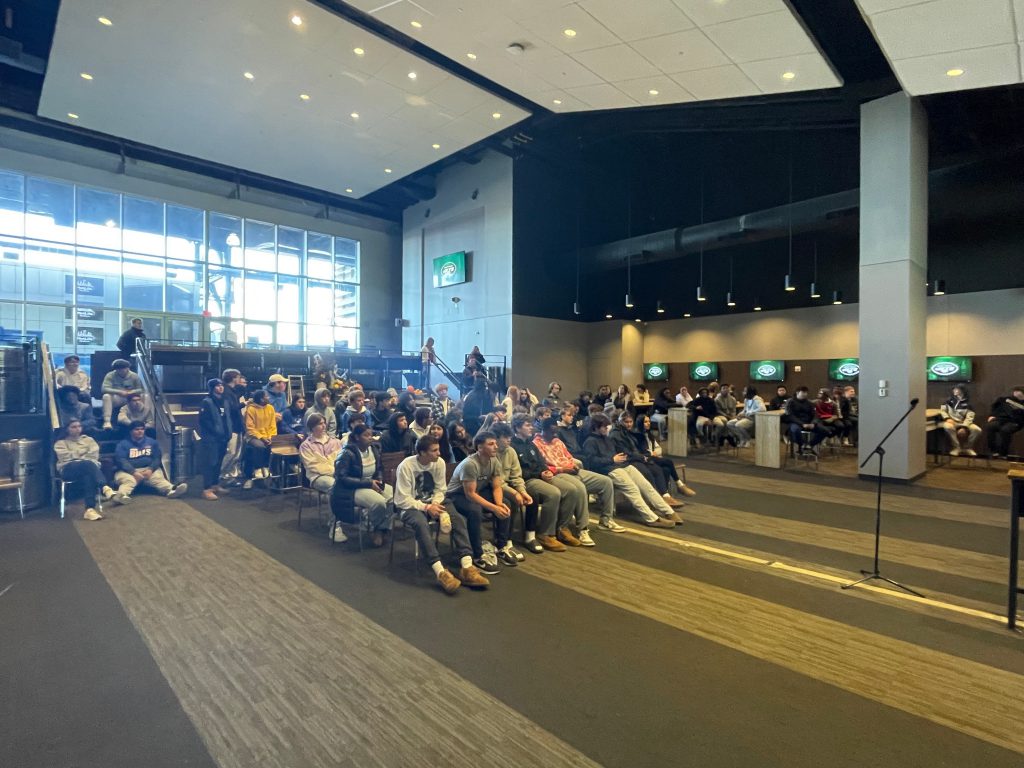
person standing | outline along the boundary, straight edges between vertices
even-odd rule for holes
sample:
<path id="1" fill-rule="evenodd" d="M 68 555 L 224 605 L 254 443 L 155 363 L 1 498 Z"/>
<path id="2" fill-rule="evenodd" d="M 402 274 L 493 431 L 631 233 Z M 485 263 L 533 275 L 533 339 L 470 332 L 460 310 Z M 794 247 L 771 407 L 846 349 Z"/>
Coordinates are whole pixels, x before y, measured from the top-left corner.
<path id="1" fill-rule="evenodd" d="M 130 326 L 118 339 L 116 343 L 117 348 L 125 358 L 131 359 L 136 351 L 138 340 L 146 338 L 141 318 L 136 317 L 131 320 Z"/>
<path id="2" fill-rule="evenodd" d="M 430 366 L 436 364 L 436 354 L 434 348 L 434 338 L 429 336 L 420 351 L 421 359 L 421 374 L 420 389 L 425 391 L 429 389 L 430 371 Z"/>
<path id="3" fill-rule="evenodd" d="M 220 471 L 232 431 L 230 408 L 227 404 L 223 379 L 213 378 L 207 381 L 208 395 L 202 400 L 199 417 L 199 434 L 201 439 L 203 487 L 202 498 L 209 500 L 218 500 L 217 492 L 225 492 L 220 485 Z"/>

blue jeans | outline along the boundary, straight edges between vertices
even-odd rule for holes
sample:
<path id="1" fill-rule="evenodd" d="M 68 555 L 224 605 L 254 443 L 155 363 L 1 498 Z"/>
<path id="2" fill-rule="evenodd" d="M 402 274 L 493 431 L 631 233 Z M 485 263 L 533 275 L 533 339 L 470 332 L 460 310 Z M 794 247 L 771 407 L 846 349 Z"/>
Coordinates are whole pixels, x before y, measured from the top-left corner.
<path id="1" fill-rule="evenodd" d="M 814 446 L 820 443 L 829 433 L 827 429 L 818 424 L 814 424 L 809 430 L 804 430 L 801 424 L 791 423 L 788 425 L 791 441 L 798 446 L 803 446 L 803 432 L 807 431 L 811 432 L 811 436 L 809 445 Z"/>

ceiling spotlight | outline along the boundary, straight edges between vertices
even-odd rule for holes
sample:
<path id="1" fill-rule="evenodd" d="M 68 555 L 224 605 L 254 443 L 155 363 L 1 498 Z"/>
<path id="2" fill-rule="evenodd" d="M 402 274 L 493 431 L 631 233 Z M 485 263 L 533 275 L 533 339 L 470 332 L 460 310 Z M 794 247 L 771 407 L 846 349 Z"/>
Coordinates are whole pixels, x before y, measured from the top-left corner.
<path id="1" fill-rule="evenodd" d="M 727 306 L 732 307 L 737 306 L 731 291 L 727 293 Z"/>
<path id="2" fill-rule="evenodd" d="M 410 80 L 416 80 L 417 78 L 417 73 L 414 71 L 410 71 L 407 76 Z"/>
<path id="3" fill-rule="evenodd" d="M 433 149 L 438 150 L 441 148 L 441 145 L 437 143 L 432 144 L 432 146 Z"/>
<path id="4" fill-rule="evenodd" d="M 299 95 L 299 98 L 304 101 L 308 101 L 311 97 L 307 94 L 303 93 Z"/>
<path id="5" fill-rule="evenodd" d="M 79 115 L 75 113 L 71 112 L 67 113 L 67 116 L 72 119 L 78 119 Z"/>
<path id="6" fill-rule="evenodd" d="M 609 313 L 605 315 L 606 320 L 607 319 L 612 319 L 613 317 L 613 315 Z"/>
<path id="7" fill-rule="evenodd" d="M 964 70 L 960 68 L 954 68 L 947 70 L 946 75 L 950 77 L 958 77 L 964 75 Z"/>
<path id="8" fill-rule="evenodd" d="M 362 56 L 366 53 L 364 49 L 360 47 L 357 47 L 353 49 L 353 53 L 358 56 Z"/>
<path id="9" fill-rule="evenodd" d="M 832 305 L 840 305 L 843 303 L 842 298 L 842 292 L 839 290 L 834 290 L 832 296 Z"/>
<path id="10" fill-rule="evenodd" d="M 497 112 L 493 112 L 495 113 L 492 113 L 492 118 L 496 120 L 501 118 L 501 114 Z"/>
<path id="11" fill-rule="evenodd" d="M 243 77 L 248 80 L 250 80 L 250 81 L 254 79 L 254 74 L 248 71 L 243 73 Z"/>
<path id="12" fill-rule="evenodd" d="M 692 317 L 691 313 L 687 312 L 688 313 L 684 313 L 683 316 L 684 318 L 688 318 Z"/>
<path id="13" fill-rule="evenodd" d="M 105 26 L 112 26 L 112 22 L 108 17 L 102 16 L 97 18 L 98 22 Z"/>
<path id="14" fill-rule="evenodd" d="M 350 117 L 354 120 L 358 120 L 360 116 L 358 112 L 351 112 Z"/>
<path id="15" fill-rule="evenodd" d="M 353 189 L 351 188 L 346 188 L 345 191 L 346 193 L 351 194 L 353 193 Z"/>
<path id="16" fill-rule="evenodd" d="M 628 292 L 625 296 L 625 308 L 633 308 L 634 304 L 631 296 Z"/>
<path id="17" fill-rule="evenodd" d="M 564 36 L 570 38 L 574 38 L 577 34 L 576 30 L 568 28 L 563 31 Z"/>
<path id="18" fill-rule="evenodd" d="M 932 284 L 933 291 L 933 295 L 938 296 L 945 295 L 946 292 L 945 281 L 941 279 L 936 279 Z"/>
<path id="19" fill-rule="evenodd" d="M 785 291 L 790 292 L 795 291 L 795 286 L 793 283 L 789 274 L 788 273 L 785 277 L 784 287 Z"/>
<path id="20" fill-rule="evenodd" d="M 476 60 L 478 56 L 474 53 L 470 52 L 465 55 L 471 60 Z"/>
<path id="21" fill-rule="evenodd" d="M 656 310 L 658 314 L 664 314 L 666 310 L 665 309 L 660 299 L 657 302 L 657 310 Z"/>
<path id="22" fill-rule="evenodd" d="M 554 99 L 553 102 L 554 105 L 561 105 L 562 103 L 562 101 L 558 99 Z"/>
<path id="23" fill-rule="evenodd" d="M 393 172 L 391 168 L 384 168 L 384 173 L 389 174 L 390 174 Z"/>
<path id="24" fill-rule="evenodd" d="M 304 23 L 302 17 L 297 14 L 292 15 L 290 20 L 293 25 L 300 26 Z"/>
<path id="25" fill-rule="evenodd" d="M 414 20 L 410 22 L 411 26 L 417 29 L 419 29 L 423 26 L 421 22 Z"/>
<path id="26" fill-rule="evenodd" d="M 634 322 L 640 323 L 641 321 L 641 319 L 640 318 L 636 318 L 635 317 Z"/>
<path id="27" fill-rule="evenodd" d="M 753 311 L 762 311 L 762 306 L 758 303 L 757 302 L 753 308 Z"/>
<path id="28" fill-rule="evenodd" d="M 660 92 L 656 89 L 649 89 L 648 94 L 651 96 L 658 96 Z"/>
<path id="29" fill-rule="evenodd" d="M 810 297 L 814 299 L 820 298 L 821 296 L 820 292 L 817 287 L 816 283 L 812 282 L 810 286 Z"/>
<path id="30" fill-rule="evenodd" d="M 794 72 L 789 71 L 782 73 L 781 77 L 785 80 L 791 80 L 795 79 L 796 75 Z"/>
<path id="31" fill-rule="evenodd" d="M 706 301 L 706 296 L 704 293 L 702 286 L 698 285 L 697 288 L 697 301 L 702 302 Z"/>
<path id="32" fill-rule="evenodd" d="M 80 77 L 85 80 L 90 81 L 94 79 L 92 75 L 88 73 L 84 72 L 82 72 L 81 74 L 80 72 Z"/>

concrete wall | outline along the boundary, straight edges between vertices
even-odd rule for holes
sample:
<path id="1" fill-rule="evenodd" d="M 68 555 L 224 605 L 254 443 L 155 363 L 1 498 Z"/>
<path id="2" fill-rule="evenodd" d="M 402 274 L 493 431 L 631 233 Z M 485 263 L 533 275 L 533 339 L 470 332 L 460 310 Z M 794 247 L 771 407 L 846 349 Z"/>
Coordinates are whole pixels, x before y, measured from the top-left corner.
<path id="1" fill-rule="evenodd" d="M 512 316 L 513 364 L 509 374 L 508 382 L 529 387 L 538 397 L 542 397 L 551 381 L 557 380 L 562 386 L 564 395 L 575 399 L 578 392 L 588 387 L 588 324 L 584 323 L 517 315 Z"/>
<path id="2" fill-rule="evenodd" d="M 513 354 L 512 285 L 512 159 L 500 154 L 489 153 L 476 165 L 459 164 L 446 169 L 437 178 L 437 197 L 406 209 L 404 218 L 402 262 L 402 316 L 412 324 L 402 334 L 402 349 L 418 350 L 427 336 L 434 337 L 437 354 L 454 368 L 460 368 L 465 354 L 475 345 L 492 357 Z M 432 259 L 461 250 L 469 252 L 469 279 L 467 283 L 440 288 L 432 288 Z"/>

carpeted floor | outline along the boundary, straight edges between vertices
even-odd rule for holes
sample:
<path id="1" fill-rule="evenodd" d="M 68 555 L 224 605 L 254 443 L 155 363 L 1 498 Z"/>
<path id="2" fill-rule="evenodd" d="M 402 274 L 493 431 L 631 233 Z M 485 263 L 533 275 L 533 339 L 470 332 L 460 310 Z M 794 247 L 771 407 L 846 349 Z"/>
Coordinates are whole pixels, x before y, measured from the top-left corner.
<path id="1" fill-rule="evenodd" d="M 294 498 L 240 491 L 218 502 L 142 498 L 95 524 L 43 516 L 0 524 L 0 593 L 0 662 L 4 686 L 0 766 L 259 765 L 263 766 L 548 765 L 665 766 L 1019 766 L 1024 760 L 1023 642 L 996 621 L 1005 597 L 1005 498 L 887 488 L 882 571 L 925 592 L 930 602 L 911 601 L 879 589 L 840 591 L 837 585 L 870 564 L 874 494 L 864 482 L 728 467 L 698 460 L 689 462 L 690 481 L 699 490 L 677 531 L 653 531 L 631 524 L 625 534 L 596 533 L 597 549 L 542 554 L 493 578 L 491 590 L 446 597 L 413 562 L 411 542 L 401 539 L 389 568 L 386 551 L 329 542 L 312 514 L 297 529 Z"/>

